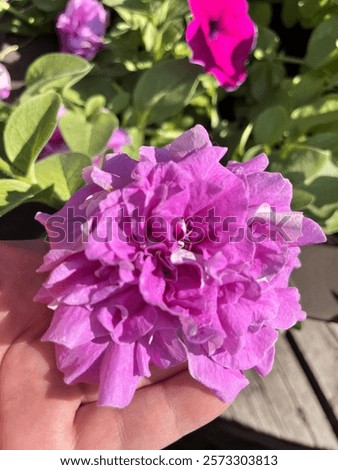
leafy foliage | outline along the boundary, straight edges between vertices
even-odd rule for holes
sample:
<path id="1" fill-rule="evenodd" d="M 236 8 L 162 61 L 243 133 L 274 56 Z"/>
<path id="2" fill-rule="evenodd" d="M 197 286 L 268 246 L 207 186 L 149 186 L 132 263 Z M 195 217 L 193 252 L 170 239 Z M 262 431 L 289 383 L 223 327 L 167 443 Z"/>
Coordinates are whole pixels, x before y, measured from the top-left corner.
<path id="1" fill-rule="evenodd" d="M 281 172 L 291 180 L 295 189 L 293 208 L 306 211 L 307 215 L 319 222 L 329 234 L 338 232 L 338 170 L 337 166 L 338 138 L 338 93 L 338 55 L 337 51 L 338 3 L 333 0 L 319 1 L 309 0 L 298 2 L 287 0 L 281 1 L 281 8 L 266 0 L 251 1 L 251 13 L 259 27 L 259 38 L 248 72 L 249 77 L 245 85 L 232 96 L 233 117 L 222 119 L 214 131 L 215 141 L 231 142 L 228 158 L 247 160 L 260 150 L 270 154 L 271 170 Z M 222 107 L 226 102 L 226 98 L 218 107 L 222 116 Z M 297 48 L 297 41 L 303 44 Z M 280 25 L 279 11 L 282 21 Z"/>
<path id="2" fill-rule="evenodd" d="M 0 210 L 7 211 L 26 200 L 41 200 L 57 208 L 81 183 L 81 170 L 91 158 L 103 152 L 112 132 L 118 125 L 128 130 L 133 142 L 127 151 L 136 159 L 138 147 L 143 144 L 164 145 L 198 122 L 210 129 L 214 141 L 229 148 L 227 159 L 247 160 L 263 150 L 270 156 L 272 170 L 281 172 L 294 183 L 294 209 L 304 210 L 330 233 L 338 232 L 338 51 L 337 47 L 338 13 L 338 0 L 279 0 L 250 0 L 250 13 L 260 29 L 257 44 L 248 67 L 248 81 L 237 91 L 229 96 L 201 67 L 189 63 L 190 52 L 185 41 L 185 28 L 190 15 L 187 0 L 102 0 L 105 7 L 110 9 L 111 23 L 105 39 L 105 47 L 90 64 L 82 58 L 66 54 L 53 53 L 38 58 L 29 68 L 26 75 L 26 90 L 13 108 L 0 102 L 0 178 L 6 183 L 0 187 Z M 53 31 L 56 15 L 64 8 L 65 0 L 14 0 L 0 14 L 3 18 L 0 29 L 31 36 Z M 69 149 L 69 154 L 56 155 L 35 163 L 40 152 L 56 126 L 60 99 L 68 111 L 58 122 L 62 135 Z"/>

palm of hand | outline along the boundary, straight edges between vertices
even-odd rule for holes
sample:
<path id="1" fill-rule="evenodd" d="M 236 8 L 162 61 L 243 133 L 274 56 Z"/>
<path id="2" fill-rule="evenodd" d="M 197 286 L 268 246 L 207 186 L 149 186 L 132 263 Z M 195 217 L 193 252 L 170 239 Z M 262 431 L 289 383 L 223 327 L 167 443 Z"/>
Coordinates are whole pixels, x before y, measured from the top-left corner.
<path id="1" fill-rule="evenodd" d="M 42 241 L 29 242 L 0 242 L 0 448 L 5 449 L 160 449 L 211 420 L 224 410 L 226 406 L 190 377 L 187 371 L 169 371 L 155 375 L 151 381 L 145 382 L 137 392 L 131 405 L 123 410 L 98 407 L 96 403 L 96 387 L 83 384 L 68 386 L 63 381 L 62 374 L 56 369 L 53 345 L 39 342 L 50 321 L 51 314 L 46 307 L 32 301 L 43 280 L 35 271 L 42 262 L 45 247 Z"/>

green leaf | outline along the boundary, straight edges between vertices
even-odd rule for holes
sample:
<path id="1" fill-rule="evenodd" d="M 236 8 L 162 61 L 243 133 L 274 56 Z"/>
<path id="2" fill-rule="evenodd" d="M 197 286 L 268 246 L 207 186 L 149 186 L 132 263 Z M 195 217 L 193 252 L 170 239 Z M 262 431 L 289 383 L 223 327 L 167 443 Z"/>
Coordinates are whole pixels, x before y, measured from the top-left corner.
<path id="1" fill-rule="evenodd" d="M 124 5 L 122 4 L 126 1 L 124 0 L 102 0 L 102 3 L 107 6 L 113 8 L 120 5 Z"/>
<path id="2" fill-rule="evenodd" d="M 275 143 L 282 137 L 283 133 L 287 130 L 288 126 L 288 114 L 285 108 L 281 106 L 275 106 L 270 108 L 269 108 L 260 114 L 257 118 L 254 124 L 253 132 L 256 143 L 267 144 L 273 145 Z"/>
<path id="3" fill-rule="evenodd" d="M 249 68 L 248 75 L 248 81 L 251 94 L 254 100 L 258 102 L 265 99 L 269 99 L 280 87 L 281 81 L 283 80 L 285 72 L 283 65 L 273 62 L 264 61 L 260 62 L 256 62 Z"/>
<path id="4" fill-rule="evenodd" d="M 74 86 L 71 90 L 67 90 L 67 96 L 70 91 L 78 95 L 78 101 L 84 103 L 94 95 L 98 95 L 97 94 L 99 90 L 100 95 L 105 97 L 108 104 L 113 99 L 116 93 L 113 87 L 113 82 L 109 76 L 99 76 L 92 74 L 90 74 Z"/>
<path id="5" fill-rule="evenodd" d="M 45 12 L 55 12 L 60 11 L 65 7 L 66 1 L 67 0 L 47 0 L 49 1 L 43 0 L 32 0 L 34 5 L 39 9 Z"/>
<path id="6" fill-rule="evenodd" d="M 56 208 L 60 207 L 61 204 L 69 200 L 69 199 L 83 184 L 82 175 L 82 171 L 84 167 L 88 166 L 92 163 L 90 158 L 85 155 L 73 153 L 52 155 L 38 162 L 35 169 L 37 181 L 41 188 L 42 189 L 52 188 L 52 197 L 48 193 L 46 200 L 42 201 L 41 200 L 41 194 L 38 200 Z"/>
<path id="7" fill-rule="evenodd" d="M 321 176 L 316 179 L 307 187 L 308 191 L 315 195 L 315 200 L 314 204 L 319 208 L 328 208 L 328 206 L 338 208 L 338 193 L 337 176 Z"/>
<path id="8" fill-rule="evenodd" d="M 110 109 L 116 114 L 118 114 L 124 110 L 129 105 L 130 101 L 130 94 L 121 89 L 120 89 L 114 97 L 110 102 L 109 105 L 110 105 Z"/>
<path id="9" fill-rule="evenodd" d="M 265 27 L 260 27 L 256 47 L 254 52 L 254 56 L 259 60 L 273 56 L 276 52 L 279 46 L 280 41 L 276 33 L 270 29 Z"/>
<path id="10" fill-rule="evenodd" d="M 154 48 L 153 54 L 158 60 L 162 58 L 168 51 L 173 51 L 173 55 L 176 57 L 179 56 L 179 58 L 190 57 L 190 50 L 186 42 L 185 44 L 186 50 L 182 49 L 182 42 L 180 43 L 183 37 L 184 28 L 181 16 L 180 18 L 168 21 L 166 21 L 165 25 L 161 28 L 157 36 L 156 41 Z"/>
<path id="11" fill-rule="evenodd" d="M 25 79 L 28 89 L 25 93 L 24 96 L 45 92 L 49 90 L 60 90 L 67 86 L 70 87 L 76 83 L 89 73 L 93 66 L 86 60 L 78 56 L 70 54 L 52 53 L 40 57 L 29 66 Z"/>
<path id="12" fill-rule="evenodd" d="M 11 113 L 11 108 L 10 108 L 4 103 L 0 101 L 0 156 L 4 156 L 5 155 L 4 142 L 3 143 L 4 135 L 4 131 L 6 123 Z"/>
<path id="13" fill-rule="evenodd" d="M 294 110 L 291 115 L 291 129 L 294 134 L 304 134 L 310 131 L 313 131 L 318 128 L 318 130 L 323 132 L 331 130 L 328 126 L 332 124 L 332 131 L 336 129 L 336 124 L 338 117 L 338 94 L 332 93 L 318 99 L 308 105 L 300 107 Z"/>
<path id="14" fill-rule="evenodd" d="M 59 120 L 59 126 L 64 139 L 69 147 L 74 152 L 81 153 L 92 157 L 97 155 L 104 150 L 109 139 L 114 129 L 117 127 L 118 123 L 116 116 L 109 112 L 103 112 L 103 111 L 87 118 L 85 115 L 79 112 L 68 112 Z"/>
<path id="15" fill-rule="evenodd" d="M 100 95 L 94 95 L 89 98 L 85 105 L 85 112 L 87 117 L 89 117 L 95 114 L 96 114 L 102 110 L 106 104 L 106 100 L 104 96 Z"/>
<path id="16" fill-rule="evenodd" d="M 16 178 L 18 175 L 20 178 L 21 174 L 20 172 L 19 175 L 15 172 L 15 170 L 8 162 L 1 158 L 0 159 L 0 178 L 10 178 L 8 179 Z"/>
<path id="17" fill-rule="evenodd" d="M 298 2 L 298 5 L 299 11 L 302 17 L 306 18 L 310 18 L 314 16 L 322 7 L 326 2 L 327 4 L 327 0 L 317 1 L 319 0 L 304 0 L 300 2 Z"/>
<path id="18" fill-rule="evenodd" d="M 11 107 L 4 102 L 2 101 L 0 101 L 0 123 L 6 122 L 11 112 Z"/>
<path id="19" fill-rule="evenodd" d="M 115 8 L 120 17 L 133 29 L 144 29 L 148 22 L 149 14 L 149 10 L 147 6 L 142 2 L 138 0 L 125 0 L 121 6 L 116 6 Z"/>
<path id="20" fill-rule="evenodd" d="M 143 38 L 143 40 L 146 51 L 151 51 L 154 47 L 156 42 L 157 34 L 158 36 L 158 31 L 156 27 L 153 23 L 149 21 L 146 25 L 144 29 L 142 34 Z"/>
<path id="21" fill-rule="evenodd" d="M 271 4 L 268 3 L 263 1 L 257 1 L 254 3 L 250 3 L 249 6 L 249 13 L 251 17 L 255 23 L 261 26 L 268 26 L 270 23 L 272 15 L 272 8 Z"/>
<path id="22" fill-rule="evenodd" d="M 333 163 L 330 152 L 319 149 L 299 146 L 289 156 L 287 161 L 285 162 L 288 166 L 284 169 L 284 173 L 298 189 L 303 190 L 312 195 L 313 199 L 304 209 L 308 215 L 318 221 L 325 229 L 326 233 L 329 233 L 324 221 L 330 218 L 338 208 L 338 167 Z"/>
<path id="23" fill-rule="evenodd" d="M 299 211 L 304 209 L 310 204 L 313 202 L 315 198 L 312 194 L 307 191 L 296 188 L 294 188 L 293 195 L 292 206 L 292 210 Z"/>
<path id="24" fill-rule="evenodd" d="M 295 3 L 298 5 L 300 21 L 303 28 L 310 28 L 312 29 L 330 15 L 338 13 L 337 8 L 337 0 L 303 0 Z"/>
<path id="25" fill-rule="evenodd" d="M 131 144 L 127 146 L 124 147 L 124 151 L 132 158 L 136 160 L 138 160 L 139 156 L 139 150 L 142 145 L 144 145 L 144 134 L 142 130 L 140 128 L 136 127 L 130 127 L 132 128 L 128 128 L 128 135 L 130 136 L 131 140 Z"/>
<path id="26" fill-rule="evenodd" d="M 151 124 L 162 122 L 178 113 L 189 103 L 197 77 L 202 70 L 198 67 L 190 64 L 188 60 L 172 60 L 165 62 L 158 63 L 152 68 L 143 73 L 134 90 L 134 103 L 140 116 L 141 122 Z"/>
<path id="27" fill-rule="evenodd" d="M 331 217 L 329 217 L 326 221 L 324 227 L 326 235 L 327 234 L 334 234 L 338 232 L 338 210 L 336 210 Z"/>
<path id="28" fill-rule="evenodd" d="M 320 23 L 313 32 L 310 38 L 305 59 L 305 63 L 312 68 L 318 68 L 338 57 L 336 44 L 338 35 L 337 36 L 338 26 L 338 17 L 333 16 Z"/>
<path id="29" fill-rule="evenodd" d="M 138 0 L 103 0 L 103 3 L 108 6 L 112 8 L 123 6 L 123 9 L 130 10 L 137 12 L 142 12 L 146 13 L 148 10 L 146 3 L 148 3 L 146 0 L 146 2 Z"/>
<path id="30" fill-rule="evenodd" d="M 333 71 L 333 75 L 329 78 L 329 83 L 327 84 L 327 88 L 330 89 L 337 88 L 338 86 L 338 73 L 335 71 Z M 329 72 L 329 68 L 327 66 L 327 72 Z"/>
<path id="31" fill-rule="evenodd" d="M 308 147 L 299 145 L 294 147 L 287 157 L 287 167 L 285 171 L 286 175 L 295 183 L 309 183 L 315 179 L 323 169 L 330 161 L 331 153 L 317 148 Z"/>
<path id="32" fill-rule="evenodd" d="M 0 182 L 0 217 L 4 215 L 11 210 L 30 199 L 40 190 L 39 186 L 33 184 L 33 186 L 26 182 L 18 180 L 10 179 L 2 179 Z"/>
<path id="33" fill-rule="evenodd" d="M 307 190 L 315 195 L 315 201 L 313 205 L 321 209 L 317 210 L 317 214 L 323 217 L 327 217 L 334 209 L 338 209 L 338 187 L 337 183 L 338 179 L 338 166 L 333 162 L 331 158 L 328 158 L 326 162 L 315 175 L 305 182 L 307 185 Z"/>
<path id="34" fill-rule="evenodd" d="M 323 78 L 318 77 L 313 73 L 307 73 L 295 77 L 292 79 L 290 93 L 291 98 L 293 107 L 296 108 L 301 106 L 307 104 L 316 98 L 321 94 L 324 87 L 324 82 Z"/>
<path id="35" fill-rule="evenodd" d="M 303 327 L 303 323 L 301 322 L 297 322 L 292 328 L 296 330 L 301 331 Z"/>
<path id="36" fill-rule="evenodd" d="M 9 161 L 14 167 L 18 171 L 30 178 L 33 178 L 33 164 L 43 148 L 48 141 L 57 125 L 57 114 L 60 104 L 60 97 L 52 92 L 47 94 L 35 97 L 19 105 L 13 112 L 7 122 L 4 133 L 4 143 L 7 156 Z"/>
<path id="37" fill-rule="evenodd" d="M 292 28 L 297 22 L 299 13 L 298 6 L 298 2 L 294 0 L 284 0 L 282 6 L 282 19 L 284 26 L 288 28 Z"/>
<path id="38" fill-rule="evenodd" d="M 181 18 L 190 13 L 188 2 L 183 2 L 180 0 L 169 0 L 170 12 L 171 16 L 175 17 L 179 17 Z"/>
<path id="39" fill-rule="evenodd" d="M 292 114 L 292 119 L 296 119 L 324 114 L 332 112 L 338 111 L 338 94 L 332 93 L 320 98 L 311 104 L 306 106 L 301 107 L 295 110 Z"/>
<path id="40" fill-rule="evenodd" d="M 317 134 L 308 138 L 306 141 L 306 145 L 313 147 L 317 147 L 323 150 L 329 150 L 332 154 L 333 158 L 338 162 L 338 133 L 333 133 L 327 132 L 329 133 L 325 133 Z"/>

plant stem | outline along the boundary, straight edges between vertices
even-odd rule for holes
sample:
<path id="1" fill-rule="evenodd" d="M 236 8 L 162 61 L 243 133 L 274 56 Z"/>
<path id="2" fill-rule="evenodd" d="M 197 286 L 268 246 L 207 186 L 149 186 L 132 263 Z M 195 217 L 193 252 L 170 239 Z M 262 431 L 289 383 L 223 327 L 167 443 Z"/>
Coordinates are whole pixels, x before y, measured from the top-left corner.
<path id="1" fill-rule="evenodd" d="M 305 65 L 304 61 L 301 59 L 285 55 L 281 55 L 276 57 L 276 60 L 281 61 L 279 62 L 294 64 L 301 65 Z"/>

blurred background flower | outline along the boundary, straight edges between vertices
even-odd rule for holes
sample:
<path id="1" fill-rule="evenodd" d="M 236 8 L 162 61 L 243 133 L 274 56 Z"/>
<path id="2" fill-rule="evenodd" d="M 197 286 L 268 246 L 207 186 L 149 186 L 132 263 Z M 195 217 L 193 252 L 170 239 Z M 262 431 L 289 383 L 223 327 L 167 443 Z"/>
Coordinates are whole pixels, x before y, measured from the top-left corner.
<path id="1" fill-rule="evenodd" d="M 94 58 L 98 51 L 102 49 L 104 37 L 109 20 L 109 14 L 104 8 L 101 2 L 96 0 L 70 0 L 67 5 L 65 10 L 58 18 L 56 26 L 61 45 L 61 51 L 76 54 L 90 60 Z"/>
<path id="2" fill-rule="evenodd" d="M 7 99 L 9 97 L 11 90 L 11 79 L 8 71 L 4 65 L 0 63 L 0 99 L 3 100 Z"/>
<path id="3" fill-rule="evenodd" d="M 203 66 L 206 72 L 214 75 L 218 82 L 228 91 L 232 91 L 238 88 L 244 81 L 247 75 L 245 65 L 256 43 L 257 27 L 248 14 L 248 4 L 246 0 L 229 0 L 225 1 L 213 0 L 188 0 L 194 18 L 187 27 L 186 35 L 187 41 L 192 50 L 192 62 Z"/>

